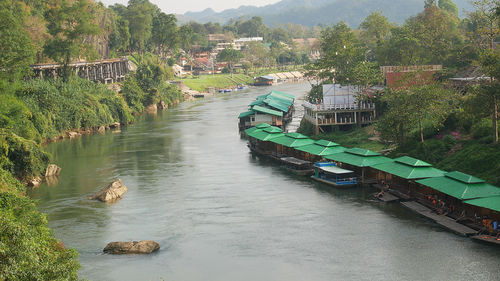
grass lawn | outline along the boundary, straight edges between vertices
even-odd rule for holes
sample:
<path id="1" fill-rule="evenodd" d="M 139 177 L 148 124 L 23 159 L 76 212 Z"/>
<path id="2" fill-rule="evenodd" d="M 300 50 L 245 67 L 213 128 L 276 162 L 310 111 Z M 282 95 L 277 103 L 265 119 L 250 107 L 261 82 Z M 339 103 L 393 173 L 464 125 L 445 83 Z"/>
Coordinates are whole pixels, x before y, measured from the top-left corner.
<path id="1" fill-rule="evenodd" d="M 213 87 L 220 89 L 223 88 L 231 88 L 236 86 L 241 83 L 246 84 L 253 84 L 253 78 L 243 74 L 234 74 L 232 78 L 230 74 L 217 74 L 215 75 L 203 75 L 191 78 L 187 78 L 181 80 L 185 85 L 194 90 L 202 92 L 207 91 L 208 88 Z"/>

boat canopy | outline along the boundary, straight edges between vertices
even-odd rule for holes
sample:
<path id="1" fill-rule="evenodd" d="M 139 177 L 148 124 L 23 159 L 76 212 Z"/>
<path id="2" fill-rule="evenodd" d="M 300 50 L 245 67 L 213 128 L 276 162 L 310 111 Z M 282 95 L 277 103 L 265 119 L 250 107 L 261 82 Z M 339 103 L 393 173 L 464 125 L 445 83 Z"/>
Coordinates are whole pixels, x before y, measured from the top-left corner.
<path id="1" fill-rule="evenodd" d="M 484 180 L 456 171 L 455 172 L 445 173 L 444 176 L 424 179 L 415 181 L 418 183 L 424 185 L 451 196 L 461 200 L 475 199 L 496 196 L 500 196 L 500 188 L 486 183 Z"/>
<path id="2" fill-rule="evenodd" d="M 283 112 L 274 110 L 260 106 L 256 105 L 252 107 L 252 110 L 257 112 L 267 114 L 276 116 L 281 117 L 283 116 Z"/>
<path id="3" fill-rule="evenodd" d="M 325 156 L 325 158 L 331 160 L 351 165 L 358 167 L 369 167 L 374 165 L 394 161 L 387 157 L 383 156 L 379 153 L 364 149 L 360 148 L 350 148 L 352 149 L 347 149 L 343 152 L 329 155 Z"/>
<path id="4" fill-rule="evenodd" d="M 318 168 L 325 172 L 339 175 L 342 174 L 348 174 L 353 173 L 355 172 L 350 170 L 339 168 L 341 167 L 335 166 L 322 166 Z"/>
<path id="5" fill-rule="evenodd" d="M 436 177 L 443 176 L 446 172 L 432 167 L 432 165 L 423 161 L 411 157 L 405 156 L 403 157 L 397 158 L 390 162 L 383 163 L 371 166 L 373 168 L 405 179 L 419 179 Z"/>
<path id="6" fill-rule="evenodd" d="M 311 163 L 311 162 L 295 158 L 296 157 L 284 157 L 279 159 L 281 160 L 281 161 L 292 164 L 300 166 L 301 165 L 310 165 Z"/>

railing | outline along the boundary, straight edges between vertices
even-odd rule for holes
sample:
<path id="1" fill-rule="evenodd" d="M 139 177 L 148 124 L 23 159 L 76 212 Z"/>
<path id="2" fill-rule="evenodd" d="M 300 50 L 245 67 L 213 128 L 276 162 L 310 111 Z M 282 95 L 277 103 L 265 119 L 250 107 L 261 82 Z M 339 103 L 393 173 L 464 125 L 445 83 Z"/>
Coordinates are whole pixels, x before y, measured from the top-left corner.
<path id="1" fill-rule="evenodd" d="M 356 110 L 360 109 L 363 110 L 365 109 L 370 110 L 375 109 L 375 104 L 370 102 L 361 102 L 346 104 L 313 104 L 308 102 L 304 102 L 303 105 L 306 108 L 308 108 L 314 111 L 318 111 L 339 110 Z"/>

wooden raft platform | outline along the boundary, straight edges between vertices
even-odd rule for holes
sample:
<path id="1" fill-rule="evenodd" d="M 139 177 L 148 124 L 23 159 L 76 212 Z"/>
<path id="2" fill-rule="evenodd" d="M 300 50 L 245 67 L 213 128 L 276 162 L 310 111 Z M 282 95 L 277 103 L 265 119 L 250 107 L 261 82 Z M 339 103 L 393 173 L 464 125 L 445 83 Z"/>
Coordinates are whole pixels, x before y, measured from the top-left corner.
<path id="1" fill-rule="evenodd" d="M 466 226 L 458 223 L 454 220 L 446 216 L 442 215 L 435 214 L 432 210 L 419 203 L 412 201 L 402 202 L 401 204 L 418 213 L 430 219 L 444 227 L 460 235 L 465 236 L 469 236 L 477 234 L 477 231 Z"/>
<path id="2" fill-rule="evenodd" d="M 376 197 L 377 193 L 373 194 L 374 197 L 379 200 L 383 202 L 389 203 L 394 202 L 399 202 L 401 199 L 389 193 L 385 192 L 382 196 L 378 197 L 377 196 Z"/>
<path id="3" fill-rule="evenodd" d="M 500 246 L 500 238 L 497 238 L 493 236 L 489 235 L 474 235 L 476 236 L 472 236 L 471 238 L 478 241 L 485 242 L 498 245 Z"/>

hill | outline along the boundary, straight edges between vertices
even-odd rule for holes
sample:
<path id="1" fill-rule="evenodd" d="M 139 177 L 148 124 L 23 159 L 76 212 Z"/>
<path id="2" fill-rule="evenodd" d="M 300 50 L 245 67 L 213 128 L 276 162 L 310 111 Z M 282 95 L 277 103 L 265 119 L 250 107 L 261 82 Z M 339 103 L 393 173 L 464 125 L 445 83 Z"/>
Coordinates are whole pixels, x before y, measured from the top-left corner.
<path id="1" fill-rule="evenodd" d="M 374 11 L 380 10 L 392 22 L 401 23 L 409 17 L 418 13 L 423 9 L 424 0 L 407 0 L 403 1 L 399 0 L 283 0 L 277 3 L 261 7 L 251 6 L 241 6 L 236 9 L 230 9 L 220 12 L 216 12 L 209 8 L 199 12 L 188 12 L 184 14 L 183 22 L 189 19 L 200 23 L 213 22 L 225 23 L 231 19 L 242 17 L 249 18 L 253 16 L 258 16 L 262 17 L 265 23 L 270 26 L 289 23 L 299 24 L 307 26 L 312 26 L 320 24 L 329 25 L 334 24 L 340 21 L 344 21 L 352 27 L 357 28 L 364 18 Z M 468 0 L 456 0 L 455 2 L 459 8 L 462 16 L 465 10 L 470 10 L 471 6 Z"/>

